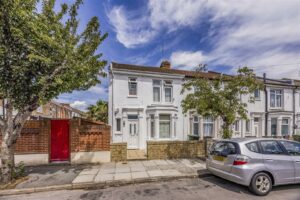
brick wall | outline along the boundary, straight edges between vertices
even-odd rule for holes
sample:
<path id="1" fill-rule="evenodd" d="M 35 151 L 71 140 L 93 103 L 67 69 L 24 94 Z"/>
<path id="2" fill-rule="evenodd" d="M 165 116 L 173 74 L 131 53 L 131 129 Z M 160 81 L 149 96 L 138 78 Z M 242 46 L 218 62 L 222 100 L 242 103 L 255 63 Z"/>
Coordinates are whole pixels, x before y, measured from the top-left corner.
<path id="1" fill-rule="evenodd" d="M 205 148 L 204 141 L 147 141 L 147 157 L 149 160 L 156 159 L 170 159 L 183 158 L 187 158 L 204 157 L 205 155 Z"/>
<path id="2" fill-rule="evenodd" d="M 15 153 L 17 154 L 42 153 L 48 153 L 50 128 L 50 121 L 48 120 L 31 120 L 26 122 L 20 136 L 17 140 L 17 142 L 15 145 Z M 0 141 L 2 141 L 2 136 L 0 132 Z"/>
<path id="3" fill-rule="evenodd" d="M 127 143 L 112 143 L 110 144 L 111 158 L 111 162 L 125 162 L 127 159 Z"/>
<path id="4" fill-rule="evenodd" d="M 109 151 L 110 147 L 110 126 L 104 125 L 81 125 L 81 119 L 71 119 L 70 122 L 70 138 L 71 152 L 82 152 L 105 151 Z M 49 141 L 51 133 L 51 120 L 28 120 L 25 124 L 20 137 L 19 137 L 15 146 L 15 153 L 19 154 L 49 153 Z M 2 136 L 0 132 L 0 141 L 1 143 Z"/>

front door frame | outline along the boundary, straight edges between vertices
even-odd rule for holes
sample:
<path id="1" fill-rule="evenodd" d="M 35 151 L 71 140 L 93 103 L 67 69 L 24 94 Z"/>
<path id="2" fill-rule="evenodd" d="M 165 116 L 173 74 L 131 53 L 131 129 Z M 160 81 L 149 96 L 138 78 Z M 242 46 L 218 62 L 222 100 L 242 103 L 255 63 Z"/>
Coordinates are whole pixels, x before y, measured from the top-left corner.
<path id="1" fill-rule="evenodd" d="M 139 122 L 139 116 L 137 115 L 138 118 L 136 119 L 128 119 L 127 125 L 128 124 L 126 132 L 127 132 L 128 144 L 128 149 L 139 149 L 140 145 L 140 137 Z M 136 131 L 135 135 L 138 135 L 135 137 L 137 137 L 136 139 L 137 143 L 136 141 L 136 146 L 131 146 L 129 145 L 129 141 L 131 136 L 130 133 L 131 135 L 130 130 L 130 123 L 133 123 L 133 121 L 136 125 Z"/>

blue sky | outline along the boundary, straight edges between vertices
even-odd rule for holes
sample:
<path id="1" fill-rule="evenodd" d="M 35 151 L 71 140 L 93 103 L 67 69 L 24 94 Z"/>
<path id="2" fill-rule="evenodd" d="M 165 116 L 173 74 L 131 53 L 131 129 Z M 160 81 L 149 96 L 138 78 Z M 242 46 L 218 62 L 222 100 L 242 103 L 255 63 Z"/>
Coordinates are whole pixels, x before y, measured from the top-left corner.
<path id="1" fill-rule="evenodd" d="M 106 32 L 110 35 L 97 50 L 103 53 L 103 58 L 109 62 L 113 61 L 123 63 L 158 66 L 162 59 L 170 60 L 173 68 L 191 70 L 201 63 L 208 63 L 208 69 L 233 74 L 239 66 L 248 66 L 254 69 L 257 74 L 267 73 L 267 77 L 278 78 L 282 77 L 300 79 L 300 0 L 294 0 L 208 0 L 89 0 L 85 0 L 79 11 L 80 24 L 81 30 L 92 16 L 97 16 L 101 23 L 101 32 Z M 59 96 L 58 101 L 67 102 L 80 109 L 85 109 L 87 105 L 93 104 L 99 99 L 107 100 L 107 79 L 102 79 L 102 83 L 85 91 L 77 91 Z M 65 2 L 72 3 L 72 0 L 65 0 Z"/>

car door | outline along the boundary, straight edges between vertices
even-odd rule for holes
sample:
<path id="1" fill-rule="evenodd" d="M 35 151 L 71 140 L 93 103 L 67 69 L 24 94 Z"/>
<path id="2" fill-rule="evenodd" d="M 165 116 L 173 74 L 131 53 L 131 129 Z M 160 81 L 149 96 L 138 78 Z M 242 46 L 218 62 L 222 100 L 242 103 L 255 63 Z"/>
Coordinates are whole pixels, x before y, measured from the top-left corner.
<path id="1" fill-rule="evenodd" d="M 275 180 L 275 184 L 283 184 L 294 183 L 295 179 L 294 177 L 295 173 L 294 167 L 294 160 L 287 153 L 277 140 L 267 140 L 265 141 L 260 141 L 260 145 L 262 150 L 264 163 L 268 171 L 270 171 L 274 176 Z"/>
<path id="2" fill-rule="evenodd" d="M 216 143 L 215 143 L 210 151 L 210 166 L 212 167 L 229 173 L 231 170 L 232 165 L 236 157 L 238 150 L 238 145 L 234 143 L 230 142 L 218 142 Z"/>
<path id="3" fill-rule="evenodd" d="M 300 183 L 300 144 L 299 142 L 295 142 L 283 140 L 284 141 L 280 141 L 280 142 L 286 150 L 293 160 L 294 161 L 295 173 L 295 183 Z"/>

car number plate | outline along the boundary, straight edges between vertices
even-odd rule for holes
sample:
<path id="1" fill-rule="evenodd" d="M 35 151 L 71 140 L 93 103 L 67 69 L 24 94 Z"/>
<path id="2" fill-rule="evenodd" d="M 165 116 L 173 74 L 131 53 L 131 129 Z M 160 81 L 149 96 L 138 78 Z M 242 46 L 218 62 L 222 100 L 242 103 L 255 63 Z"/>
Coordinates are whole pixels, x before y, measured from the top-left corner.
<path id="1" fill-rule="evenodd" d="M 214 158 L 213 159 L 217 161 L 224 162 L 225 162 L 226 158 L 222 156 L 218 156 L 216 155 L 212 157 Z"/>

